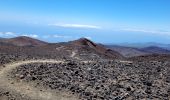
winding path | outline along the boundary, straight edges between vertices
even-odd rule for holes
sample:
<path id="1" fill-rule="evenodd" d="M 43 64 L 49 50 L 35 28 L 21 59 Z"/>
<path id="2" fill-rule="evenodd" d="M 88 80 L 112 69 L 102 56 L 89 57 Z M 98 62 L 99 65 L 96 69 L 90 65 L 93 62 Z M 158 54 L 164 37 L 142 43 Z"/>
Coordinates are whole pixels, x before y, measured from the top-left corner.
<path id="1" fill-rule="evenodd" d="M 8 64 L 4 65 L 6 66 L 0 70 L 0 87 L 6 87 L 4 88 L 10 91 L 15 91 L 15 92 L 20 94 L 24 96 L 24 95 L 29 97 L 30 98 L 34 100 L 77 100 L 79 99 L 75 97 L 70 95 L 67 93 L 56 92 L 55 90 L 55 92 L 51 90 L 41 89 L 41 90 L 38 88 L 33 87 L 32 85 L 21 81 L 15 81 L 12 79 L 10 79 L 7 77 L 10 71 L 15 68 L 19 66 L 24 64 L 35 63 L 61 63 L 64 61 L 48 60 L 30 60 L 26 61 L 21 61 Z"/>
<path id="2" fill-rule="evenodd" d="M 69 56 L 73 58 L 74 56 L 75 58 L 76 52 L 74 51 L 71 52 L 73 53 Z"/>

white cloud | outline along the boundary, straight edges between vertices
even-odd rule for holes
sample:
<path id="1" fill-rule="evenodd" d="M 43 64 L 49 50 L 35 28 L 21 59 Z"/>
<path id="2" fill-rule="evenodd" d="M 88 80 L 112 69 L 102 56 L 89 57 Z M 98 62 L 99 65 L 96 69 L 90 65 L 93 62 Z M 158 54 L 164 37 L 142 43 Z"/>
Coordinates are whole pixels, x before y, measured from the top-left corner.
<path id="1" fill-rule="evenodd" d="M 15 36 L 17 34 L 12 32 L 11 32 L 7 32 L 4 34 L 9 35 Z"/>
<path id="2" fill-rule="evenodd" d="M 47 35 L 41 36 L 46 39 L 49 38 L 71 38 L 73 37 L 69 36 L 54 34 L 56 35 Z"/>
<path id="3" fill-rule="evenodd" d="M 43 35 L 42 38 L 47 39 L 52 37 L 49 35 Z"/>
<path id="4" fill-rule="evenodd" d="M 26 36 L 34 38 L 38 38 L 39 36 L 36 34 L 25 34 L 12 32 L 0 32 L 0 36 L 4 37 L 8 37 L 21 36 Z"/>
<path id="5" fill-rule="evenodd" d="M 26 36 L 34 38 L 38 38 L 39 36 L 35 34 L 24 34 L 21 36 Z"/>
<path id="6" fill-rule="evenodd" d="M 91 40 L 93 38 L 88 36 L 86 37 L 84 37 Z"/>
<path id="7" fill-rule="evenodd" d="M 76 39 L 80 37 L 75 36 L 63 35 L 53 34 L 55 35 L 45 35 L 41 37 L 45 39 L 52 38 L 57 38 L 70 39 Z"/>
<path id="8" fill-rule="evenodd" d="M 70 36 L 58 35 L 54 35 L 51 37 L 60 38 L 73 38 Z"/>
<path id="9" fill-rule="evenodd" d="M 126 29 L 121 29 L 119 30 L 125 31 L 138 32 L 148 33 L 155 34 L 159 34 L 166 35 L 170 35 L 170 31 L 162 30 L 156 30 L 144 29 L 130 28 L 124 28 Z"/>
<path id="10" fill-rule="evenodd" d="M 13 32 L 0 32 L 0 36 L 16 36 L 17 34 Z"/>
<path id="11" fill-rule="evenodd" d="M 60 27 L 71 28 L 83 28 L 96 29 L 101 29 L 101 27 L 100 26 L 90 25 L 76 24 L 49 24 L 47 25 Z"/>

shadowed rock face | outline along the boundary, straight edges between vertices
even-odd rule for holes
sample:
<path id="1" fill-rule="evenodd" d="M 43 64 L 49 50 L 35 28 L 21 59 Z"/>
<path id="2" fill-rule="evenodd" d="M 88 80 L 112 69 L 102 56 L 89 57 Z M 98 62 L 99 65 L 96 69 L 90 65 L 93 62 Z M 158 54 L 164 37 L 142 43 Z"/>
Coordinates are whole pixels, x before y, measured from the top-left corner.
<path id="1" fill-rule="evenodd" d="M 31 38 L 23 36 L 20 37 L 13 38 L 7 39 L 0 39 L 0 43 L 3 43 L 11 45 L 20 46 L 41 46 L 49 44 L 47 43 L 46 42 Z"/>
<path id="2" fill-rule="evenodd" d="M 123 56 L 117 52 L 110 49 L 105 48 L 103 45 L 97 44 L 85 38 L 80 38 L 79 40 L 71 41 L 70 43 L 76 46 L 90 48 L 94 50 L 96 52 L 100 54 L 105 55 L 111 58 L 123 58 Z"/>

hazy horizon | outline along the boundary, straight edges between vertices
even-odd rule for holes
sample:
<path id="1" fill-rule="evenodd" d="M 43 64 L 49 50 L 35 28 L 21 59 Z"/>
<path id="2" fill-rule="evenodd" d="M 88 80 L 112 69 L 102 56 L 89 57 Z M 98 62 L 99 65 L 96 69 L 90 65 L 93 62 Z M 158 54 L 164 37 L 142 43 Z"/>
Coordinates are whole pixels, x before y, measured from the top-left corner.
<path id="1" fill-rule="evenodd" d="M 31 0 L 27 1 L 19 0 L 0 0 L 0 37 L 7 38 L 19 36 L 27 36 L 39 39 L 45 41 L 54 43 L 55 42 L 64 42 L 77 39 L 84 37 L 89 39 L 98 43 L 146 43 L 150 42 L 159 43 L 170 44 L 170 10 L 170 0 L 143 0 L 139 1 L 133 0 L 106 0 L 108 1 L 100 0 L 56 0 Z"/>

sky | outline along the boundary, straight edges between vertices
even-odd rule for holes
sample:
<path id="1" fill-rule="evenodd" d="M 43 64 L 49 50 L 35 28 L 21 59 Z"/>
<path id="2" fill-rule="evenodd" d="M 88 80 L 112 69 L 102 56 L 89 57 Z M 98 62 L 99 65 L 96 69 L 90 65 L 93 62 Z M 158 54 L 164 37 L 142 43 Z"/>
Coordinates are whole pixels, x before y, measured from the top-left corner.
<path id="1" fill-rule="evenodd" d="M 8 38 L 20 36 L 27 36 L 35 38 L 49 42 L 63 42 L 78 39 L 84 37 L 96 42 L 103 43 L 144 43 L 148 42 L 165 43 L 167 44 L 170 43 L 170 0 L 0 0 L 0 37 L 4 38 Z"/>

